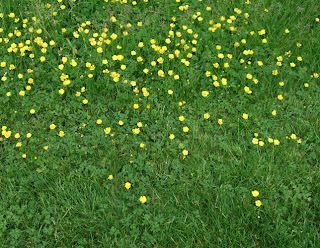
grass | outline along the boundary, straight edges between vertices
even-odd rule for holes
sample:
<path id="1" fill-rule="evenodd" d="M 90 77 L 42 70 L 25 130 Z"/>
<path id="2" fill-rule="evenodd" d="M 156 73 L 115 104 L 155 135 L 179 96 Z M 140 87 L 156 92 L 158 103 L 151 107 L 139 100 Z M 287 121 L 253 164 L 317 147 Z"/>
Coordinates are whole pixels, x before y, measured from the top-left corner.
<path id="1" fill-rule="evenodd" d="M 42 1 L 38 0 L 24 1 L 3 0 L 0 4 L 1 21 L 0 38 L 0 125 L 2 129 L 0 140 L 0 197 L 0 243 L 2 247 L 320 247 L 319 195 L 320 191 L 319 149 L 320 141 L 319 112 L 320 89 L 319 84 L 320 25 L 318 12 L 320 5 L 311 0 L 301 2 L 273 0 L 245 1 L 175 1 L 86 1 L 82 0 Z"/>

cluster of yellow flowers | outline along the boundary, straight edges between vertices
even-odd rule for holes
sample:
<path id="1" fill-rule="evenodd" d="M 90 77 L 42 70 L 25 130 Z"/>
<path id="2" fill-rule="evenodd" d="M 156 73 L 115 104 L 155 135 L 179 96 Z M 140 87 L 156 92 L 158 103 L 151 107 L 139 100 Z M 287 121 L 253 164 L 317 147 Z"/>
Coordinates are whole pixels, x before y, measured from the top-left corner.
<path id="1" fill-rule="evenodd" d="M 256 190 L 252 191 L 253 198 L 254 197 L 258 197 L 259 195 L 259 191 Z M 260 200 L 256 200 L 255 203 L 256 206 L 260 207 L 262 204 Z"/>
<path id="2" fill-rule="evenodd" d="M 212 11 L 212 7 L 206 5 L 204 13 L 185 3 L 178 6 L 177 16 L 172 16 L 165 32 L 166 36 L 162 39 L 150 35 L 148 38 L 140 37 L 134 42 L 135 31 L 146 25 L 140 20 L 136 24 L 123 22 L 121 16 L 114 13 L 106 18 L 108 25 L 97 30 L 92 24 L 90 20 L 82 22 L 70 32 L 65 26 L 56 30 L 73 50 L 68 54 L 68 50 L 57 45 L 60 41 L 52 39 L 37 17 L 33 17 L 20 20 L 15 13 L 9 13 L 10 22 L 14 26 L 13 31 L 0 29 L 0 33 L 7 33 L 0 38 L 0 43 L 5 50 L 13 60 L 4 57 L 0 64 L 2 72 L 1 81 L 4 89 L 12 88 L 11 80 L 25 80 L 23 88 L 5 92 L 8 98 L 16 96 L 27 98 L 40 83 L 36 74 L 30 67 L 24 71 L 19 65 L 21 57 L 27 65 L 41 62 L 44 69 L 47 62 L 54 63 L 55 81 L 60 82 L 53 92 L 63 102 L 70 93 L 81 108 L 88 108 L 95 102 L 81 85 L 77 91 L 73 91 L 77 82 L 92 82 L 96 77 L 114 85 L 121 94 L 122 86 L 129 90 L 135 98 L 128 105 L 129 113 L 139 117 L 140 112 L 150 109 L 153 103 L 151 99 L 162 86 L 147 85 L 151 81 L 168 82 L 165 91 L 166 97 L 175 101 L 179 92 L 175 86 L 188 85 L 192 79 L 183 75 L 195 68 L 203 78 L 203 83 L 196 93 L 204 104 L 209 103 L 217 92 L 227 91 L 236 84 L 231 76 L 236 66 L 243 68 L 239 75 L 245 84 L 240 87 L 241 93 L 246 99 L 255 96 L 261 80 L 259 72 L 267 73 L 276 80 L 276 88 L 282 90 L 273 95 L 275 102 L 283 104 L 289 99 L 284 91 L 288 82 L 280 76 L 284 69 L 296 70 L 305 58 L 297 56 L 291 51 L 275 55 L 275 59 L 269 64 L 261 58 L 252 59 L 260 53 L 251 43 L 253 36 L 262 47 L 268 46 L 267 29 L 249 30 L 247 36 L 234 35 L 242 23 L 248 24 L 251 16 L 237 7 L 230 16 L 220 16 L 215 20 L 205 13 Z M 213 49 L 206 48 L 205 52 L 209 51 L 209 66 L 205 68 L 194 63 L 198 50 L 203 50 L 202 45 L 206 45 L 201 36 L 203 26 L 209 38 L 215 41 L 219 32 L 231 33 L 232 40 L 231 44 L 213 43 Z M 177 102 L 182 113 L 174 114 L 182 124 L 176 131 L 170 131 L 168 137 L 173 144 L 175 137 L 192 135 L 193 127 L 187 122 L 183 111 L 187 102 L 180 98 Z M 96 120 L 100 133 L 106 137 L 116 136 L 117 128 L 130 122 L 119 120 L 119 126 L 106 123 L 101 115 Z M 66 139 L 70 133 L 62 126 L 51 120 L 46 124 L 54 135 Z M 256 132 L 251 141 L 256 147 L 272 144 L 279 147 L 281 138 L 276 139 L 269 137 L 264 141 Z M 144 124 L 139 121 L 136 126 L 129 127 L 128 135 L 139 139 L 145 132 Z M 91 55 L 84 59 L 72 44 L 82 40 Z M 44 6 L 52 9 L 53 18 L 67 9 L 62 0 L 57 0 L 61 5 L 57 8 L 47 2 Z M 208 108 L 200 113 L 203 122 L 208 123 L 217 115 Z M 241 110 L 243 123 L 249 123 L 256 115 L 247 109 Z M 108 4 L 125 4 L 138 5 L 143 1 L 105 0 Z M 31 105 L 28 109 L 28 114 L 36 118 L 40 111 L 37 106 Z M 6 126 L 2 126 L 2 136 L 8 140 L 13 133 Z M 150 148 L 149 144 L 143 140 L 138 140 L 140 152 Z M 179 155 L 184 159 L 191 155 L 190 148 L 183 148 Z M 225 121 L 228 125 L 228 119 L 217 118 L 214 122 L 221 130 Z M 272 119 L 279 117 L 280 108 L 275 107 L 269 114 Z M 320 78 L 318 73 L 313 73 L 310 77 L 310 82 L 304 82 L 304 86 L 308 88 L 312 80 Z M 180 17 L 190 13 L 191 21 L 180 23 Z M 286 137 L 301 143 L 301 139 L 293 133 Z M 49 61 L 53 51 L 57 51 L 58 55 Z M 285 29 L 282 34 L 290 36 L 290 29 Z M 139 200 L 144 203 L 148 200 L 142 195 Z M 13 136 L 18 140 L 23 136 L 17 133 Z M 131 183 L 126 181 L 125 188 L 130 189 Z M 48 145 L 44 145 L 44 150 L 50 150 Z M 15 147 L 22 147 L 20 140 Z M 129 72 L 137 69 L 137 75 Z M 32 133 L 27 133 L 25 137 L 30 138 Z M 302 43 L 296 43 L 297 48 L 301 47 Z M 27 154 L 23 152 L 21 157 L 26 158 Z M 0 12 L 0 18 L 5 17 Z M 319 17 L 314 20 L 319 23 Z M 261 201 L 255 204 L 261 206 Z M 255 198 L 258 193 L 254 191 Z M 109 179 L 114 179 L 110 174 Z"/>

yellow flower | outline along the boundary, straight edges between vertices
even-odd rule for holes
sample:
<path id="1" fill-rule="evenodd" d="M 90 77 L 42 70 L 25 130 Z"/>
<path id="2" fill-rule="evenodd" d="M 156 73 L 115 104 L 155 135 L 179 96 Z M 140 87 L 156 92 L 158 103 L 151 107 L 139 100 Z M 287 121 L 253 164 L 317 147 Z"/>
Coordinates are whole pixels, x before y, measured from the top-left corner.
<path id="1" fill-rule="evenodd" d="M 70 63 L 70 65 L 72 65 L 74 67 L 78 66 L 77 65 L 77 63 L 73 58 Z"/>
<path id="2" fill-rule="evenodd" d="M 259 207 L 263 204 L 260 202 L 262 201 L 258 200 L 256 202 L 255 200 L 255 205 Z"/>
<path id="3" fill-rule="evenodd" d="M 253 138 L 252 141 L 253 144 L 258 144 L 259 142 L 260 141 L 256 138 Z"/>
<path id="4" fill-rule="evenodd" d="M 27 138 L 29 138 L 33 135 L 31 133 L 27 133 L 26 137 L 27 135 Z"/>
<path id="5" fill-rule="evenodd" d="M 139 105 L 138 104 L 134 104 L 133 107 L 134 109 L 138 109 L 139 107 Z"/>
<path id="6" fill-rule="evenodd" d="M 273 141 L 274 145 L 279 145 L 280 143 L 280 141 L 278 139 L 274 139 L 274 143 Z"/>
<path id="7" fill-rule="evenodd" d="M 2 136 L 3 134 L 7 140 L 11 135 L 11 131 L 9 131 L 3 130 L 2 132 Z"/>
<path id="8" fill-rule="evenodd" d="M 28 156 L 26 154 L 22 154 L 22 158 L 26 158 Z"/>
<path id="9" fill-rule="evenodd" d="M 259 192 L 256 190 L 252 191 L 253 198 L 254 197 L 258 197 L 259 196 Z"/>
<path id="10" fill-rule="evenodd" d="M 13 136 L 17 139 L 21 138 L 20 137 L 20 134 L 18 133 L 17 133 Z"/>
<path id="11" fill-rule="evenodd" d="M 252 79 L 252 75 L 251 74 L 247 74 L 246 77 L 248 79 Z"/>
<path id="12" fill-rule="evenodd" d="M 222 58 L 220 59 L 224 58 L 224 54 L 220 53 L 218 54 L 218 58 Z M 209 76 L 210 76 L 210 75 L 209 74 Z"/>
<path id="13" fill-rule="evenodd" d="M 116 17 L 113 16 L 109 19 L 113 22 L 117 22 L 117 21 Z"/>
<path id="14" fill-rule="evenodd" d="M 63 83 L 63 85 L 67 86 L 68 85 L 72 82 L 69 80 L 65 80 Z"/>
<path id="15" fill-rule="evenodd" d="M 87 98 L 86 100 L 85 98 L 82 102 L 84 103 L 82 104 L 87 104 L 88 102 Z"/>
<path id="16" fill-rule="evenodd" d="M 113 175 L 109 175 L 108 178 L 109 180 L 113 180 L 114 179 Z"/>
<path id="17" fill-rule="evenodd" d="M 104 129 L 104 131 L 107 135 L 108 134 L 111 132 L 111 128 L 109 127 L 108 127 Z"/>
<path id="18" fill-rule="evenodd" d="M 118 123 L 121 127 L 124 123 L 121 119 Z"/>
<path id="19" fill-rule="evenodd" d="M 30 112 L 31 114 L 35 114 L 35 110 L 33 109 L 31 109 Z"/>
<path id="20" fill-rule="evenodd" d="M 158 73 L 159 76 L 164 77 L 164 72 L 161 70 L 159 70 Z"/>
<path id="21" fill-rule="evenodd" d="M 274 111 L 273 109 L 272 114 L 274 117 L 277 113 L 277 111 L 275 110 Z"/>
<path id="22" fill-rule="evenodd" d="M 218 124 L 221 125 L 223 124 L 223 119 L 218 119 Z"/>
<path id="23" fill-rule="evenodd" d="M 188 132 L 189 130 L 190 129 L 186 126 L 184 127 L 183 128 L 183 132 Z"/>
<path id="24" fill-rule="evenodd" d="M 140 133 L 140 128 L 134 128 L 136 129 L 132 129 L 133 134 L 137 135 L 138 134 Z"/>
<path id="25" fill-rule="evenodd" d="M 243 119 L 248 119 L 248 114 L 244 113 L 243 112 L 243 117 L 242 115 Z"/>
<path id="26" fill-rule="evenodd" d="M 46 150 L 50 147 L 48 146 L 47 146 L 42 147 Z"/>
<path id="27" fill-rule="evenodd" d="M 182 153 L 185 157 L 186 156 L 188 155 L 188 151 L 187 150 L 183 150 Z"/>
<path id="28" fill-rule="evenodd" d="M 174 134 L 170 134 L 169 138 L 172 140 L 176 137 L 175 136 Z"/>
<path id="29" fill-rule="evenodd" d="M 146 196 L 142 196 L 139 198 L 140 202 L 145 203 L 147 200 Z"/>
<path id="30" fill-rule="evenodd" d="M 282 95 L 278 95 L 278 99 L 281 100 L 283 100 L 283 96 Z"/>
<path id="31" fill-rule="evenodd" d="M 173 94 L 173 91 L 172 90 L 168 90 L 168 94 L 171 95 Z"/>
<path id="32" fill-rule="evenodd" d="M 222 85 L 227 85 L 227 79 L 226 78 L 222 78 L 221 81 Z"/>
<path id="33" fill-rule="evenodd" d="M 131 187 L 131 183 L 130 182 L 126 182 L 125 184 L 125 188 L 128 189 L 132 188 Z"/>
<path id="34" fill-rule="evenodd" d="M 95 122 L 100 125 L 102 122 L 102 121 L 103 120 L 99 119 Z"/>
<path id="35" fill-rule="evenodd" d="M 203 97 L 207 97 L 209 94 L 209 92 L 207 91 L 202 91 L 202 95 Z"/>
<path id="36" fill-rule="evenodd" d="M 51 131 L 52 130 L 56 128 L 56 125 L 55 124 L 51 124 L 50 127 Z"/>
<path id="37" fill-rule="evenodd" d="M 64 89 L 60 89 L 59 92 L 59 94 L 63 95 L 65 93 Z"/>
<path id="38" fill-rule="evenodd" d="M 66 135 L 65 134 L 64 131 L 60 131 L 58 135 L 58 136 L 62 137 Z"/>
<path id="39" fill-rule="evenodd" d="M 205 113 L 204 116 L 205 119 L 209 119 L 210 118 L 210 114 L 209 113 Z"/>
<path id="40" fill-rule="evenodd" d="M 179 119 L 181 122 L 185 120 L 185 117 L 183 116 L 179 116 Z"/>
<path id="41" fill-rule="evenodd" d="M 67 62 L 68 58 L 66 57 L 62 57 L 62 62 L 65 64 Z"/>
<path id="42" fill-rule="evenodd" d="M 296 134 L 291 134 L 290 138 L 291 136 L 291 139 L 296 139 L 296 137 L 297 139 Z"/>

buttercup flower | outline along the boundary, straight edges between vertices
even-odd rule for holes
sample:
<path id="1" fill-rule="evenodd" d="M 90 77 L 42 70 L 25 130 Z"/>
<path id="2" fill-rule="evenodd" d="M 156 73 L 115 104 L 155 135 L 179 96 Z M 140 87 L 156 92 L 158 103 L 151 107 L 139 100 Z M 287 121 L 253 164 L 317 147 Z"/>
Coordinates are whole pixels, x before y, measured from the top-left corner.
<path id="1" fill-rule="evenodd" d="M 258 197 L 259 196 L 259 192 L 256 190 L 252 191 L 253 198 L 254 197 Z"/>
<path id="2" fill-rule="evenodd" d="M 147 200 L 146 196 L 142 196 L 139 198 L 140 202 L 145 203 Z"/>
<path id="3" fill-rule="evenodd" d="M 125 188 L 128 189 L 132 188 L 131 187 L 131 183 L 130 182 L 126 182 L 125 184 Z"/>

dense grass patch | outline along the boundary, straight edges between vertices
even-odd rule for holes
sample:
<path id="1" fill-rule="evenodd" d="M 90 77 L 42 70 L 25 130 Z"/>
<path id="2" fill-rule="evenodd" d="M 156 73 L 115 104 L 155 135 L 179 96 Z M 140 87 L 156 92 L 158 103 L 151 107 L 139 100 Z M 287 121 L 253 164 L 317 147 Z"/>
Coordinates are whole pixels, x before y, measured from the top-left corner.
<path id="1" fill-rule="evenodd" d="M 32 0 L 28 1 L 4 0 L 0 2 L 0 124 L 1 128 L 0 145 L 0 196 L 0 243 L 2 247 L 320 247 L 320 175 L 319 162 L 320 128 L 319 124 L 320 94 L 319 64 L 320 58 L 320 5 L 313 0 L 299 1 L 262 0 L 258 1 L 164 0 L 160 1 L 146 0 L 90 0 Z"/>

